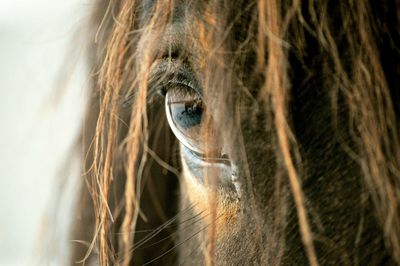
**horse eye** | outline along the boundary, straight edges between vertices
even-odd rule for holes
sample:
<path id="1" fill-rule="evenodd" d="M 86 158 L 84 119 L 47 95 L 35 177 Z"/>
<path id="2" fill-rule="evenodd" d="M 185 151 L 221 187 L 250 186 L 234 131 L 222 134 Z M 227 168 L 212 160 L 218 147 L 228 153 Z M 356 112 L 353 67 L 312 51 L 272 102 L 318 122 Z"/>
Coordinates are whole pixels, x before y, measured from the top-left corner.
<path id="1" fill-rule="evenodd" d="M 166 114 L 168 122 L 174 134 L 181 143 L 189 149 L 199 154 L 203 155 L 210 152 L 214 154 L 219 149 L 214 144 L 210 144 L 216 141 L 214 127 L 210 126 L 206 127 L 204 120 L 205 120 L 206 108 L 200 95 L 190 87 L 183 86 L 178 86 L 169 89 L 166 94 L 165 101 Z M 209 150 L 211 146 L 213 150 Z"/>

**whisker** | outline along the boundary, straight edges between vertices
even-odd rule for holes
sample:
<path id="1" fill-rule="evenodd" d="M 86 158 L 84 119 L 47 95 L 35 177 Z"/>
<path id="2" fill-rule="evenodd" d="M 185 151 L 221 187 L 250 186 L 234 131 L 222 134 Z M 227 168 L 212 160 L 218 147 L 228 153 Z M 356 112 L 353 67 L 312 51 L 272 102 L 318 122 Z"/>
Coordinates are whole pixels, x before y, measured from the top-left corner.
<path id="1" fill-rule="evenodd" d="M 157 260 L 161 258 L 169 253 L 173 250 L 180 246 L 200 233 L 209 227 L 209 224 L 208 224 L 187 238 L 176 245 L 169 249 L 165 252 L 153 259 L 141 265 L 143 266 L 148 265 Z"/>
<path id="2" fill-rule="evenodd" d="M 171 252 L 171 251 L 185 243 L 187 241 L 191 239 L 209 227 L 212 223 L 209 223 L 203 227 L 195 233 L 166 251 L 160 255 L 146 263 L 141 265 L 143 266 L 147 265 L 161 258 Z M 217 217 L 216 218 L 214 222 L 215 222 L 223 216 L 224 215 L 220 215 Z M 192 225 L 195 223 L 199 221 L 199 219 L 191 224 Z M 201 218 L 204 219 L 204 217 L 208 216 L 210 214 L 208 214 L 205 216 Z M 184 229 L 188 228 L 191 225 L 187 226 Z M 194 251 L 191 252 L 191 253 L 192 254 Z M 193 218 L 192 216 L 191 220 Z M 188 220 L 190 220 L 189 218 Z"/>
<path id="3" fill-rule="evenodd" d="M 139 247 L 143 244 L 151 239 L 157 235 L 179 218 L 179 214 L 181 214 L 179 213 L 177 214 L 169 220 L 160 226 L 155 230 L 147 236 L 145 237 L 141 240 L 137 242 L 134 249 L 138 248 Z M 194 207 L 194 204 L 183 211 L 181 213 L 184 213 L 188 211 Z"/>
<path id="4" fill-rule="evenodd" d="M 191 217 L 176 224 L 170 224 L 164 227 L 165 230 L 166 228 L 178 225 L 183 224 L 195 218 L 205 212 L 204 210 L 199 213 Z M 152 229 L 134 230 L 129 230 L 129 232 L 140 233 L 146 233 L 153 232 L 156 230 L 158 230 L 161 225 L 160 226 Z M 115 232 L 117 233 L 110 233 L 107 235 L 120 235 L 124 233 L 119 232 Z M 202 218 L 208 217 L 207 216 L 207 215 L 203 217 Z M 170 221 L 169 219 L 167 222 Z M 171 218 L 172 219 L 176 217 Z"/>
<path id="5" fill-rule="evenodd" d="M 186 229 L 192 226 L 198 222 L 202 220 L 210 214 L 208 214 L 204 216 L 197 219 L 193 222 L 186 226 L 182 228 L 180 228 L 175 232 L 172 233 L 168 236 L 163 238 L 163 239 L 156 241 L 156 242 L 146 246 L 143 248 L 148 248 L 156 245 L 166 240 L 171 238 L 171 236 L 178 235 L 176 234 L 180 233 Z M 190 220 L 192 219 L 189 219 L 184 222 Z M 193 216 L 196 217 L 198 216 Z M 183 224 L 182 222 L 181 224 Z"/>
<path id="6" fill-rule="evenodd" d="M 132 253 L 144 244 L 149 241 L 157 235 L 163 230 L 167 227 L 165 227 L 161 229 L 154 234 L 148 234 L 150 235 L 146 237 L 137 243 L 130 252 Z M 185 221 L 186 222 L 201 215 L 201 213 L 198 214 L 197 214 L 193 217 L 192 217 L 181 223 L 182 225 Z M 199 221 L 204 218 L 203 216 L 201 219 L 197 220 L 193 223 L 191 224 L 193 224 Z M 172 237 L 170 236 L 174 234 L 175 233 L 171 234 L 166 238 Z M 194 207 L 193 205 L 192 207 Z M 176 216 L 178 216 L 177 214 Z"/>
<path id="7" fill-rule="evenodd" d="M 192 204 L 192 205 L 181 211 L 169 220 L 154 230 L 153 231 L 153 232 L 146 236 L 135 244 L 129 251 L 127 255 L 130 254 L 131 254 L 138 248 L 155 237 L 163 231 L 164 229 L 173 224 L 173 222 L 177 220 L 179 216 L 180 215 L 193 209 L 196 204 Z"/>

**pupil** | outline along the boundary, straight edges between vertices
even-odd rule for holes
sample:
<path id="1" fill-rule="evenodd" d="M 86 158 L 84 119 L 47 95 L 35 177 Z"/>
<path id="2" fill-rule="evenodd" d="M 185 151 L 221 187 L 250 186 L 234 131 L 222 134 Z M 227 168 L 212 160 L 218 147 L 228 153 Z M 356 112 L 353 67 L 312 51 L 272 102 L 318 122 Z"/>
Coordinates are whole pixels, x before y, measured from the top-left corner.
<path id="1" fill-rule="evenodd" d="M 194 102 L 185 103 L 185 109 L 184 113 L 186 113 L 188 115 L 201 115 L 202 113 L 201 101 L 200 103 L 197 101 L 192 101 Z"/>

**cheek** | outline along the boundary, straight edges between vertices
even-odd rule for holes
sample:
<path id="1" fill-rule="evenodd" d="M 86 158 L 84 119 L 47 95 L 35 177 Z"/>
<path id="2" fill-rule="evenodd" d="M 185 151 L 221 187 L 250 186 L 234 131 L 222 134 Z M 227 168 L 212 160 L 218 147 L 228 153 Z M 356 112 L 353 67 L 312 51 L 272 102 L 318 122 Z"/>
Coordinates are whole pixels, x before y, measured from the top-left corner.
<path id="1" fill-rule="evenodd" d="M 189 169 L 188 165 L 184 156 L 181 153 L 182 171 L 181 185 L 183 200 L 188 200 L 192 205 L 196 213 L 204 217 L 204 223 L 211 223 L 211 213 L 215 212 L 217 233 L 217 237 L 224 235 L 228 230 L 232 224 L 236 222 L 239 214 L 240 204 L 238 199 L 232 200 L 233 195 L 231 195 L 227 192 L 222 191 L 219 189 L 214 189 L 208 188 L 199 182 L 197 177 L 195 177 Z"/>
<path id="2" fill-rule="evenodd" d="M 202 212 L 206 210 L 210 207 L 208 203 L 208 194 L 204 186 L 199 183 L 196 178 L 191 172 L 188 168 L 186 161 L 183 156 L 181 156 L 182 170 L 182 189 L 185 195 L 188 199 L 195 207 L 198 213 Z"/>

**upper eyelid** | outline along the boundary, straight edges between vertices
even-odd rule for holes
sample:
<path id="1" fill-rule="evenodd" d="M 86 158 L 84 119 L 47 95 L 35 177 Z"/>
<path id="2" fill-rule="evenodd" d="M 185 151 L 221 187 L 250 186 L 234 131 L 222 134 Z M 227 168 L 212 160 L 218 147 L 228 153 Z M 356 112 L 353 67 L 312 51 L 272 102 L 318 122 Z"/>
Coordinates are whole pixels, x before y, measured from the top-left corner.
<path id="1" fill-rule="evenodd" d="M 153 87 L 156 87 L 158 90 L 162 89 L 166 90 L 170 85 L 174 84 L 179 85 L 183 85 L 192 89 L 198 93 L 199 95 L 203 95 L 202 89 L 198 81 L 194 72 L 191 68 L 188 63 L 182 61 L 177 59 L 172 60 L 168 59 L 164 59 L 159 61 L 155 67 L 154 67 L 150 76 L 149 82 L 154 84 L 149 84 Z"/>
<path id="2" fill-rule="evenodd" d="M 199 102 L 203 102 L 203 97 L 194 90 L 192 88 L 185 85 L 179 85 L 168 89 L 167 93 L 172 90 L 173 94 L 166 98 L 168 98 L 168 103 L 187 103 L 196 101 Z"/>
<path id="3" fill-rule="evenodd" d="M 203 91 L 194 73 L 187 63 L 177 60 L 164 59 L 160 60 L 157 60 L 156 64 L 151 71 L 148 83 L 148 99 L 152 99 L 154 95 L 160 94 L 165 96 L 165 95 L 169 88 L 173 85 L 177 85 L 184 86 L 195 91 L 200 98 L 203 99 Z M 135 90 L 127 97 L 121 100 L 123 108 L 131 105 L 136 94 Z"/>
<path id="4" fill-rule="evenodd" d="M 203 100 L 203 96 L 200 92 L 189 85 L 185 82 L 175 81 L 170 81 L 166 84 L 168 84 L 167 91 L 166 89 L 165 93 L 172 89 L 176 90 L 181 93 L 181 96 L 188 96 L 194 93 L 194 95 L 195 97 L 192 98 L 199 98 L 197 99 Z"/>

